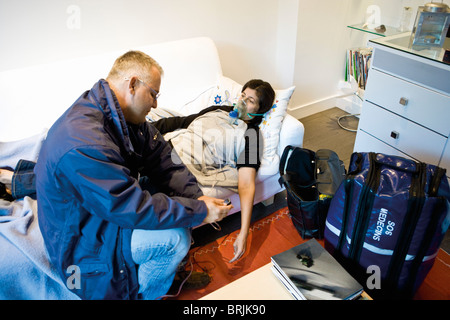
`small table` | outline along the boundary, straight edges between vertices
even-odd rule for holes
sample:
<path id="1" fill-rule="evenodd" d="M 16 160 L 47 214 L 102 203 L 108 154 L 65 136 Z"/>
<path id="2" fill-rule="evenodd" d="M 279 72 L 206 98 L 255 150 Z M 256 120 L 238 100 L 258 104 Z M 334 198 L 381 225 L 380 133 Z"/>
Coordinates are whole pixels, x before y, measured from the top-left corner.
<path id="1" fill-rule="evenodd" d="M 294 299 L 290 293 L 285 289 L 283 285 L 273 273 L 271 270 L 272 263 L 268 263 L 262 267 L 242 277 L 219 289 L 199 299 L 202 300 L 292 300 Z"/>
<path id="2" fill-rule="evenodd" d="M 269 263 L 256 270 L 207 295 L 199 299 L 202 300 L 294 300 L 293 296 L 291 295 L 280 281 L 273 273 L 271 269 L 273 263 Z M 371 299 L 364 291 L 360 299 Z"/>

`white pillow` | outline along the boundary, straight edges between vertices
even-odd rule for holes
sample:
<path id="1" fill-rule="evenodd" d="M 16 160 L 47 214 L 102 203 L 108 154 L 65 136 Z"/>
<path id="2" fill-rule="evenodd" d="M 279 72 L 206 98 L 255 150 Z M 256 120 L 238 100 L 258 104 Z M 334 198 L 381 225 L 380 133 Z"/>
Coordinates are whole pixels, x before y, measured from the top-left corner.
<path id="1" fill-rule="evenodd" d="M 269 165 L 274 162 L 278 164 L 279 160 L 278 149 L 279 140 L 282 122 L 286 114 L 288 105 L 291 97 L 295 89 L 295 85 L 291 87 L 283 90 L 275 90 L 276 95 L 273 107 L 266 113 L 259 127 L 264 138 L 264 143 L 263 164 Z"/>
<path id="2" fill-rule="evenodd" d="M 222 75 L 219 75 L 218 82 L 216 87 L 216 91 L 212 93 L 211 99 L 209 105 L 232 105 L 237 102 L 237 100 L 241 93 L 243 85 L 242 85 L 231 79 Z"/>
<path id="3" fill-rule="evenodd" d="M 279 138 L 282 122 L 286 114 L 289 101 L 295 89 L 295 85 L 291 87 L 283 90 L 275 90 L 276 95 L 274 105 L 265 115 L 260 125 L 261 132 L 264 140 L 264 147 L 263 156 L 260 173 L 264 175 L 272 175 L 276 173 L 278 169 L 279 158 L 278 151 Z M 225 76 L 219 76 L 219 78 L 216 91 L 212 93 L 209 105 L 232 105 L 237 99 L 241 93 L 243 85 Z"/>

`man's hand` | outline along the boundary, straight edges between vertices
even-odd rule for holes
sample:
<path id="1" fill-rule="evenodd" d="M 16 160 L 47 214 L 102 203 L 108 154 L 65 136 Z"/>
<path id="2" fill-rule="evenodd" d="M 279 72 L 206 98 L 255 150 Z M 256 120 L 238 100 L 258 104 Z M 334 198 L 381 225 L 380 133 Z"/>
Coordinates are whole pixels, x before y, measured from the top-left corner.
<path id="1" fill-rule="evenodd" d="M 207 207 L 208 211 L 207 215 L 203 222 L 204 223 L 211 223 L 215 222 L 220 221 L 225 217 L 226 217 L 229 211 L 233 208 L 233 204 L 227 205 L 225 205 L 223 199 L 214 198 L 206 196 L 202 196 L 197 199 L 204 201 Z"/>

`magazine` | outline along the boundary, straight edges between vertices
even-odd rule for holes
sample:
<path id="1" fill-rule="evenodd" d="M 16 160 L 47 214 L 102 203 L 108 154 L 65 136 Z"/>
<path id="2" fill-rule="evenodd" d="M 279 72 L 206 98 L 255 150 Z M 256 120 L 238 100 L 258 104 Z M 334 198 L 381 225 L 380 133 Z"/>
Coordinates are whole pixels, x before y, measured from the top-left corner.
<path id="1" fill-rule="evenodd" d="M 332 300 L 330 299 L 346 300 L 355 299 L 361 295 L 363 288 L 314 238 L 306 242 L 274 256 L 271 258 L 273 265 L 272 270 L 277 277 L 294 297 L 299 300 Z"/>

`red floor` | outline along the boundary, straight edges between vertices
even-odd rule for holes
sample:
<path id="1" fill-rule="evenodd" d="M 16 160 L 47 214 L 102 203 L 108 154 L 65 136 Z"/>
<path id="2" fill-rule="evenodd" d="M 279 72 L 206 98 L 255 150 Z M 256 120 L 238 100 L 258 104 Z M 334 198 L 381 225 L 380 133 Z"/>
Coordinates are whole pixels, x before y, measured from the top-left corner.
<path id="1" fill-rule="evenodd" d="M 280 210 L 257 222 L 252 227 L 248 240 L 246 254 L 237 262 L 231 264 L 227 262 L 233 257 L 233 244 L 238 230 L 205 246 L 192 249 L 191 254 L 194 270 L 207 271 L 212 277 L 212 281 L 207 287 L 197 290 L 183 289 L 177 299 L 182 300 L 187 299 L 191 300 L 200 298 L 270 262 L 270 257 L 286 250 L 305 241 L 297 233 L 289 217 L 287 208 Z M 415 299 L 425 300 L 429 299 L 450 300 L 450 256 L 445 251 L 440 250 L 433 267 L 416 294 Z"/>

